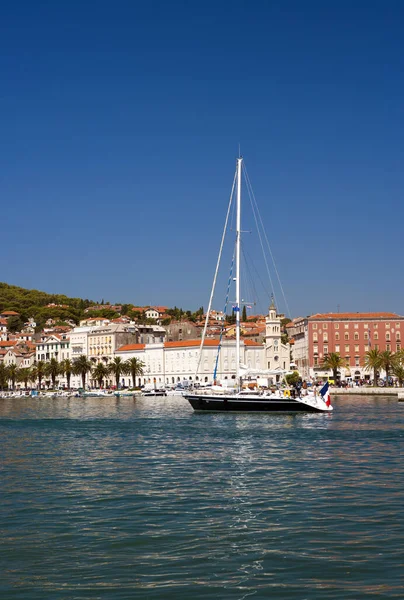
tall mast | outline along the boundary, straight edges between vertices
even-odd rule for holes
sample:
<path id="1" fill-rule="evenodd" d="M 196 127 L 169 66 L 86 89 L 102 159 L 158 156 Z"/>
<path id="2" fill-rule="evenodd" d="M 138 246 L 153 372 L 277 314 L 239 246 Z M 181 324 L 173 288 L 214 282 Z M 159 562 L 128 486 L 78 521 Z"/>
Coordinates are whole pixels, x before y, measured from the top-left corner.
<path id="1" fill-rule="evenodd" d="M 235 312 L 236 316 L 236 378 L 239 386 L 240 370 L 240 248 L 241 226 L 241 181 L 242 159 L 240 156 L 237 160 L 237 183 L 236 228 L 236 308 Z"/>

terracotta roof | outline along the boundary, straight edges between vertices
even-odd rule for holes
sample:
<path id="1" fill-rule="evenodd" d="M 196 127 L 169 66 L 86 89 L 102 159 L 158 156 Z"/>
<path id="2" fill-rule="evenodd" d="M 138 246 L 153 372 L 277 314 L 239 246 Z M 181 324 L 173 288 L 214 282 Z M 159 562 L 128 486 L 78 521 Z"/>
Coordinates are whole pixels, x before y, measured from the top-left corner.
<path id="1" fill-rule="evenodd" d="M 17 344 L 17 341 L 15 340 L 11 341 L 0 341 L 0 347 L 3 348 L 11 347 Z"/>
<path id="2" fill-rule="evenodd" d="M 142 350 L 145 348 L 145 344 L 127 344 L 129 345 L 125 345 L 117 349 L 116 352 L 122 352 L 138 350 Z"/>
<path id="3" fill-rule="evenodd" d="M 12 316 L 17 315 L 19 315 L 19 313 L 14 311 L 4 311 L 0 313 L 0 314 Z"/>
<path id="4" fill-rule="evenodd" d="M 318 320 L 333 319 L 337 320 L 350 319 L 364 319 L 387 318 L 395 319 L 396 318 L 403 318 L 395 313 L 387 312 L 380 312 L 362 313 L 356 312 L 358 313 L 329 313 L 312 315 L 308 320 Z"/>
<path id="5" fill-rule="evenodd" d="M 201 343 L 201 340 L 184 340 L 182 341 L 174 341 L 164 342 L 164 347 L 169 348 L 195 347 L 199 347 Z M 204 346 L 217 346 L 219 342 L 218 340 L 209 339 L 205 339 Z"/>
<path id="6" fill-rule="evenodd" d="M 262 347 L 262 344 L 249 339 L 245 339 L 243 340 L 242 340 L 246 346 L 251 346 Z"/>

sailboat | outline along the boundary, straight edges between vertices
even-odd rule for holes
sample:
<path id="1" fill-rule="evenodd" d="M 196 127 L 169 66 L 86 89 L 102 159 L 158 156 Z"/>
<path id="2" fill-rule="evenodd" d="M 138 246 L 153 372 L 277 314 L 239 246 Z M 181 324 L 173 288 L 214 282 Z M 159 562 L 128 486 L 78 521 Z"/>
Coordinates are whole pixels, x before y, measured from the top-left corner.
<path id="1" fill-rule="evenodd" d="M 237 166 L 232 193 L 226 218 L 225 229 L 223 233 L 215 275 L 201 342 L 197 370 L 200 363 L 207 327 L 219 266 L 235 183 L 237 184 L 235 262 L 235 277 L 236 299 L 233 308 L 236 318 L 236 376 L 237 387 L 232 391 L 215 385 L 208 389 L 194 389 L 184 393 L 184 397 L 188 400 L 195 411 L 248 412 L 329 412 L 333 410 L 329 399 L 327 387 L 327 394 L 308 393 L 304 396 L 300 393 L 294 395 L 288 390 L 277 389 L 273 392 L 269 390 L 253 391 L 243 390 L 242 383 L 242 375 L 247 373 L 240 361 L 240 255 L 241 233 L 241 190 L 243 158 L 239 157 L 237 161 Z M 267 370 L 264 375 L 279 374 L 279 370 L 275 371 Z M 220 341 L 218 351 L 220 351 Z"/>

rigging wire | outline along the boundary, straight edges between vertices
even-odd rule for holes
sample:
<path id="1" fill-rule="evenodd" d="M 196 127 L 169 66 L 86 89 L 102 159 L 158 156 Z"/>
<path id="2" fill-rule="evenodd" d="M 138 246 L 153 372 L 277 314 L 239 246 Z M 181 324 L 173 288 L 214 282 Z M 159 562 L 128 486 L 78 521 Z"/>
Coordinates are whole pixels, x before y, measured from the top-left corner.
<path id="1" fill-rule="evenodd" d="M 232 259 L 231 264 L 228 282 L 226 295 L 224 308 L 223 313 L 227 315 L 227 308 L 229 300 L 230 286 L 231 286 L 233 269 L 235 256 L 235 250 L 234 250 Z M 213 378 L 215 384 L 216 379 L 218 363 L 221 346 L 222 339 L 225 328 L 225 321 L 223 321 L 219 339 L 218 348 L 216 356 L 214 371 Z"/>
<path id="2" fill-rule="evenodd" d="M 266 253 L 264 247 L 262 239 L 261 232 L 258 222 L 255 208 L 252 199 L 251 191 L 249 185 L 249 181 L 246 176 L 246 172 L 244 168 L 245 181 L 248 193 L 255 222 L 259 239 L 268 276 L 274 297 L 276 303 L 275 289 L 269 267 Z"/>
<path id="3" fill-rule="evenodd" d="M 253 190 L 244 161 L 243 162 L 243 169 L 245 177 L 247 184 L 247 189 L 251 190 L 250 201 L 252 196 L 258 214 L 262 229 L 267 245 L 272 261 L 281 291 L 289 317 L 291 317 L 291 312 L 289 308 L 281 281 L 272 251 L 265 231 L 260 213 L 255 197 Z M 254 217 L 255 219 L 255 212 Z"/>
<path id="4" fill-rule="evenodd" d="M 213 283 L 206 315 L 204 327 L 201 340 L 199 355 L 195 373 L 195 379 L 197 375 L 199 370 L 202 354 L 203 346 L 206 335 L 211 308 L 216 284 L 224 242 L 228 225 L 230 210 L 232 205 L 236 181 L 237 175 L 237 170 L 236 170 L 233 181 L 227 212 L 224 226 L 222 236 L 216 267 L 214 277 Z"/>

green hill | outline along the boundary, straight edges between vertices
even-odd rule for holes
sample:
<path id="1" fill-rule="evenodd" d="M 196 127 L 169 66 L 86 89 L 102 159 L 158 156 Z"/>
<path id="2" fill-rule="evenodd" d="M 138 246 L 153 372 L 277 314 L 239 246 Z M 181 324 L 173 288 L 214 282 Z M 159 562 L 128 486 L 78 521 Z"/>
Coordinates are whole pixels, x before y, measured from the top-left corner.
<path id="1" fill-rule="evenodd" d="M 71 319 L 78 323 L 83 316 L 85 309 L 95 303 L 87 299 L 75 298 L 70 298 L 64 295 L 58 294 L 49 294 L 42 291 L 13 286 L 6 283 L 0 282 L 0 311 L 11 310 L 18 312 L 21 316 L 22 321 L 26 321 L 32 316 L 38 325 L 43 325 L 48 318 L 52 318 L 56 320 L 63 321 L 66 319 Z M 50 303 L 64 305 L 67 307 L 46 307 Z"/>

